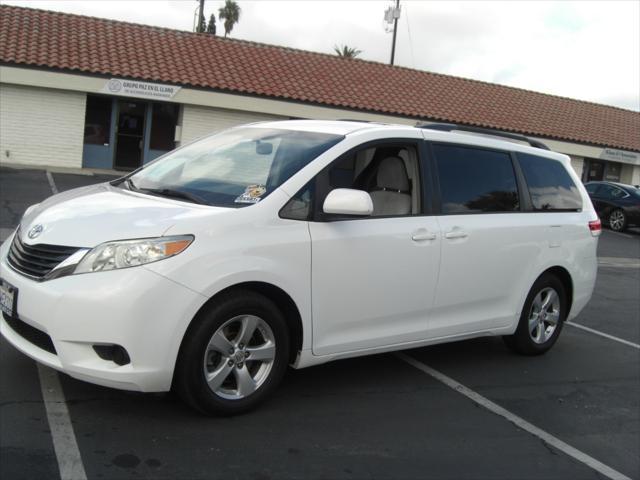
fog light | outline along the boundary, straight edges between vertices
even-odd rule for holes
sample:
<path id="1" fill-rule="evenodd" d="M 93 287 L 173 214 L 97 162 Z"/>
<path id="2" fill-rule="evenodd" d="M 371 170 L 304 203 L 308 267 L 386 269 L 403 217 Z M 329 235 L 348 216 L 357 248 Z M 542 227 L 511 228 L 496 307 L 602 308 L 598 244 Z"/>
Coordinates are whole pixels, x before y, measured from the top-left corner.
<path id="1" fill-rule="evenodd" d="M 128 353 L 125 348 L 119 345 L 109 344 L 102 344 L 100 345 L 93 345 L 94 350 L 100 358 L 104 360 L 111 361 L 120 366 L 129 364 L 131 361 Z"/>

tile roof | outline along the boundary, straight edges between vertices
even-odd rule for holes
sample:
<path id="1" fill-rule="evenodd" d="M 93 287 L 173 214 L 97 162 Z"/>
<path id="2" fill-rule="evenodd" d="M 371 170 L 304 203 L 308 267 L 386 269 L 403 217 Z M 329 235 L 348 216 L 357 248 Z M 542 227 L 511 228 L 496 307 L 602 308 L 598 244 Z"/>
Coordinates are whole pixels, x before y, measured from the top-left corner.
<path id="1" fill-rule="evenodd" d="M 0 63 L 50 68 L 65 71 L 124 77 L 204 88 L 220 91 L 254 95 L 413 118 L 461 123 L 568 141 L 640 151 L 640 113 L 623 109 L 483 82 L 378 63 L 213 36 L 77 15 L 3 5 L 0 9 Z"/>

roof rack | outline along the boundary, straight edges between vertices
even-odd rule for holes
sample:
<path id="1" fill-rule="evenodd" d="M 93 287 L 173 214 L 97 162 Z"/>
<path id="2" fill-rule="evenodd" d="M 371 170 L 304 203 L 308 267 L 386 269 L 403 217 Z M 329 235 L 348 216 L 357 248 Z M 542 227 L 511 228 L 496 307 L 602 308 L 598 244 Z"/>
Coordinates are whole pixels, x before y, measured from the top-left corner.
<path id="1" fill-rule="evenodd" d="M 492 129 L 448 123 L 430 123 L 418 122 L 415 127 L 426 129 L 451 132 L 452 131 L 459 131 L 489 135 L 502 137 L 527 143 L 532 147 L 546 150 L 550 150 L 548 146 L 541 142 L 522 135 L 515 134 Z"/>

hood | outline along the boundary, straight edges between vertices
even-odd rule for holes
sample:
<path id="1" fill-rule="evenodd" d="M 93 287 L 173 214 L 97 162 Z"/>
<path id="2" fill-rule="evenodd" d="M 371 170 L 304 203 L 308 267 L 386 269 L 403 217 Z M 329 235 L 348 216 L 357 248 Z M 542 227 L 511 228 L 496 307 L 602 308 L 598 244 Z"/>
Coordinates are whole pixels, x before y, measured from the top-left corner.
<path id="1" fill-rule="evenodd" d="M 167 198 L 146 195 L 118 188 L 107 183 L 71 190 L 51 197 L 40 204 L 21 220 L 20 224 L 21 238 L 26 244 L 44 244 L 83 247 L 93 247 L 101 243 L 108 241 L 162 236 L 169 228 L 179 222 L 196 217 L 216 215 L 233 209 L 192 204 Z M 42 225 L 41 233 L 32 240 L 27 234 L 38 225 Z"/>

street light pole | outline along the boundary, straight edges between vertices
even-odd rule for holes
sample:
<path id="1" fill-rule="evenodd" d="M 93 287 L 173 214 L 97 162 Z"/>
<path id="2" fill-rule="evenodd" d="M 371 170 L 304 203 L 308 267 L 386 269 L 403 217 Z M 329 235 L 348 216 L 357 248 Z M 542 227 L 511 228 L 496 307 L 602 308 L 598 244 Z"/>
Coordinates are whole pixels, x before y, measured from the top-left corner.
<path id="1" fill-rule="evenodd" d="M 199 10 L 198 23 L 196 29 L 197 33 L 203 33 L 202 28 L 202 26 L 204 22 L 204 4 L 205 0 L 199 0 Z"/>
<path id="2" fill-rule="evenodd" d="M 399 6 L 400 0 L 396 0 L 396 6 L 394 12 L 394 20 L 393 35 L 391 55 L 390 65 L 394 65 L 395 51 L 396 44 L 397 28 L 398 21 L 400 10 L 399 11 Z"/>

